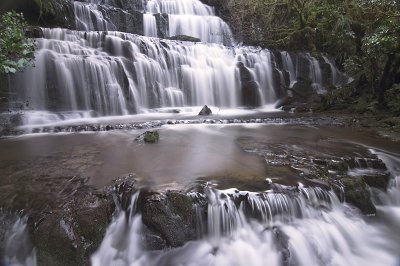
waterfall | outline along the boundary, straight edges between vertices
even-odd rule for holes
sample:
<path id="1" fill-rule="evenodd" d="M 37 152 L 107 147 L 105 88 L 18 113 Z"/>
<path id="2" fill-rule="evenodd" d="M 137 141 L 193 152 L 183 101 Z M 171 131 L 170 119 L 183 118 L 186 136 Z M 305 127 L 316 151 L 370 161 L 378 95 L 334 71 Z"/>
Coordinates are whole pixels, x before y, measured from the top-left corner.
<path id="1" fill-rule="evenodd" d="M 2 227 L 0 231 L 5 230 L 4 239 L 4 243 L 0 243 L 0 248 L 4 248 L 4 250 L 0 250 L 0 254 L 3 256 L 0 259 L 0 264 L 10 266 L 37 266 L 36 257 L 36 251 L 32 244 L 28 233 L 27 224 L 27 216 L 22 215 L 8 212 L 0 209 L 0 223 Z M 1 254 L 1 252 L 2 251 L 5 253 Z"/>
<path id="2" fill-rule="evenodd" d="M 281 54 L 282 61 L 284 69 L 286 70 L 289 75 L 289 80 L 290 82 L 289 87 L 292 87 L 296 80 L 296 74 L 294 65 L 291 57 L 289 53 L 285 51 L 282 51 Z"/>
<path id="3" fill-rule="evenodd" d="M 143 19 L 144 31 L 144 35 L 147 36 L 152 37 L 156 37 L 158 36 L 157 32 L 157 28 L 156 19 L 153 14 L 145 14 L 143 15 L 144 21 Z"/>
<path id="4" fill-rule="evenodd" d="M 326 93 L 326 89 L 322 86 L 322 76 L 320 66 L 318 60 L 317 61 L 314 57 L 308 56 L 308 58 L 310 61 L 310 79 L 312 82 L 312 86 L 314 89 L 318 94 L 322 94 Z"/>
<path id="5" fill-rule="evenodd" d="M 216 16 L 214 8 L 204 4 L 197 0 L 166 0 L 136 1 L 118 4 L 112 0 L 88 0 L 84 2 L 73 1 L 76 30 L 42 28 L 44 37 L 37 39 L 37 47 L 35 65 L 9 78 L 11 102 L 27 102 L 23 118 L 24 123 L 32 125 L 45 124 L 63 120 L 105 116 L 117 116 L 147 112 L 150 109 L 209 105 L 221 108 L 238 108 L 249 105 L 243 94 L 244 88 L 243 84 L 251 84 L 249 93 L 253 94 L 258 98 L 251 107 L 274 103 L 291 92 L 281 88 L 292 87 L 303 68 L 309 68 L 309 76 L 315 89 L 322 94 L 325 90 L 318 60 L 309 55 L 276 52 L 255 47 L 232 46 L 230 29 L 223 20 Z M 183 34 L 201 38 L 202 43 L 181 42 L 156 38 L 160 34 L 171 36 Z M 308 59 L 307 66 L 292 63 L 303 57 Z M 137 30 L 146 37 L 119 31 L 124 30 Z M 251 76 L 243 76 L 238 63 L 243 63 L 245 71 Z M 163 25 L 164 15 L 168 16 L 168 26 Z M 131 16 L 135 12 L 139 12 L 141 19 Z M 276 57 L 280 57 L 281 63 L 277 63 Z"/>
<path id="6" fill-rule="evenodd" d="M 233 189 L 225 190 L 207 189 L 206 194 L 208 201 L 208 233 L 201 239 L 187 243 L 184 247 L 169 250 L 148 252 L 142 248 L 139 240 L 143 227 L 140 214 L 135 215 L 126 230 L 126 214 L 120 214 L 109 227 L 100 249 L 91 259 L 94 266 L 117 264 L 122 265 L 267 265 L 325 265 L 395 265 L 398 253 L 394 250 L 386 248 L 392 244 L 377 228 L 368 224 L 355 212 L 347 206 L 342 204 L 332 191 L 316 188 L 305 187 L 301 184 L 295 190 L 282 187 L 282 192 L 268 192 L 254 193 Z M 120 232 L 127 231 L 133 232 L 123 235 L 125 246 L 118 246 L 121 236 Z M 116 244 L 111 245 L 111 238 Z"/>
<path id="7" fill-rule="evenodd" d="M 116 30 L 116 27 L 105 18 L 102 12 L 98 9 L 98 5 L 92 4 L 83 3 L 75 1 L 74 3 L 73 1 L 75 18 L 76 28 L 80 30 L 91 31 L 89 30 L 103 31 L 112 30 Z"/>
<path id="8" fill-rule="evenodd" d="M 91 265 L 132 265 L 131 263 L 141 256 L 142 251 L 140 247 L 141 236 L 140 231 L 142 227 L 140 214 L 136 215 L 136 207 L 139 194 L 138 192 L 133 194 L 128 212 L 121 211 L 115 218 L 107 230 L 105 237 L 98 250 L 91 258 Z M 139 266 L 141 262 L 137 262 Z"/>
<path id="9" fill-rule="evenodd" d="M 228 25 L 220 18 L 216 16 L 213 8 L 202 3 L 198 0 L 178 0 L 174 1 L 166 0 L 151 0 L 146 3 L 146 12 L 153 14 L 163 13 L 168 14 L 168 21 L 169 35 L 170 37 L 178 35 L 186 35 L 199 38 L 201 41 L 209 43 L 217 43 L 229 45 L 233 44 L 232 34 Z"/>
<path id="10" fill-rule="evenodd" d="M 155 13 L 178 14 L 185 14 L 203 16 L 214 16 L 215 14 L 213 8 L 202 3 L 198 0 L 177 0 L 173 1 L 169 0 L 148 0 L 147 3 L 146 9 L 148 12 Z"/>
<path id="11" fill-rule="evenodd" d="M 338 72 L 336 68 L 332 62 L 327 58 L 329 57 L 323 56 L 321 57 L 324 59 L 325 63 L 326 63 L 330 66 L 332 74 L 332 84 L 335 85 L 337 84 L 338 80 L 339 73 Z"/>
<path id="12" fill-rule="evenodd" d="M 400 166 L 400 161 L 399 157 L 395 154 L 390 153 L 371 149 L 371 152 L 377 155 L 384 162 L 392 176 L 388 186 L 387 193 L 382 193 L 381 191 L 377 191 L 375 201 L 377 208 L 379 214 L 384 217 L 385 221 L 389 224 L 394 224 L 398 229 L 400 226 Z"/>

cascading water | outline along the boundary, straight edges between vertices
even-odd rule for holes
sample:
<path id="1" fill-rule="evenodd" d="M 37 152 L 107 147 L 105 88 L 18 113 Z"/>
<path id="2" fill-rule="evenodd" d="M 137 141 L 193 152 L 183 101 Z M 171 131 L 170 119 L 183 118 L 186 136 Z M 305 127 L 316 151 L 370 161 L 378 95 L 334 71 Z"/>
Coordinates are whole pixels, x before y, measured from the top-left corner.
<path id="1" fill-rule="evenodd" d="M 320 66 L 318 61 L 314 58 L 310 56 L 309 58 L 310 62 L 310 78 L 312 82 L 312 86 L 314 89 L 318 94 L 322 94 L 326 93 L 326 90 L 323 88 L 322 83 L 322 76 Z"/>
<path id="2" fill-rule="evenodd" d="M 219 43 L 229 45 L 233 44 L 232 34 L 227 24 L 220 18 L 216 16 L 213 8 L 202 3 L 198 0 L 178 0 L 174 1 L 166 0 L 152 0 L 146 2 L 146 12 L 150 13 L 144 15 L 149 17 L 149 14 L 158 14 L 163 13 L 168 14 L 169 19 L 168 24 L 169 32 L 168 36 L 185 35 L 200 38 L 201 41 L 209 43 Z M 146 22 L 145 29 L 149 27 Z M 149 31 L 154 32 L 154 29 Z"/>
<path id="3" fill-rule="evenodd" d="M 232 189 L 223 191 L 209 188 L 205 190 L 208 201 L 208 231 L 201 239 L 187 243 L 184 247 L 164 251 L 148 252 L 142 248 L 140 238 L 143 227 L 140 214 L 120 213 L 110 226 L 100 248 L 92 257 L 92 266 L 103 265 L 396 265 L 398 261 L 396 249 L 399 245 L 383 233 L 379 228 L 365 222 L 357 212 L 342 203 L 333 192 L 319 188 L 307 188 L 300 184 L 296 189 L 280 188 L 281 192 L 267 192 L 259 193 L 245 192 Z M 132 203 L 137 201 L 137 193 L 132 197 Z M 397 189 L 395 194 L 399 195 L 400 191 Z M 128 231 L 130 234 L 121 234 Z M 124 242 L 123 246 L 117 244 Z"/>
<path id="4" fill-rule="evenodd" d="M 290 86 L 291 88 L 296 81 L 296 73 L 294 65 L 291 57 L 289 53 L 284 51 L 281 52 L 282 61 L 284 69 L 288 72 L 289 76 L 290 84 Z"/>
<path id="5" fill-rule="evenodd" d="M 101 31 L 116 30 L 116 28 L 109 20 L 105 18 L 102 12 L 98 9 L 98 5 L 79 2 L 75 1 L 73 4 L 74 6 L 75 22 L 77 30 L 94 31 L 92 30 Z"/>
<path id="6" fill-rule="evenodd" d="M 4 254 L 2 254 L 0 249 L 0 264 L 10 266 L 36 266 L 36 251 L 31 242 L 29 236 L 27 226 L 27 217 L 22 215 L 22 217 L 18 214 L 14 214 L 0 209 L 0 224 L 2 227 L 0 231 L 6 230 L 4 237 L 4 243 L 0 243 L 0 247 L 4 247 Z"/>
<path id="7" fill-rule="evenodd" d="M 169 20 L 168 30 L 170 36 L 184 34 L 201 38 L 203 42 L 213 42 L 218 44 L 194 43 L 164 40 L 109 30 L 120 30 L 114 15 L 119 14 L 117 20 L 129 15 L 111 0 L 91 0 L 85 2 L 73 1 L 76 28 L 81 31 L 62 29 L 43 29 L 43 38 L 37 39 L 37 49 L 35 66 L 10 78 L 9 82 L 11 102 L 27 102 L 23 117 L 24 124 L 37 125 L 64 120 L 103 116 L 116 116 L 140 113 L 154 108 L 210 105 L 222 108 L 236 108 L 245 105 L 242 92 L 244 81 L 237 63 L 242 62 L 256 84 L 259 100 L 256 105 L 272 104 L 289 93 L 282 88 L 294 86 L 300 66 L 292 62 L 302 57 L 310 61 L 310 77 L 313 81 L 313 86 L 323 89 L 318 61 L 309 55 L 281 52 L 282 64 L 277 64 L 274 52 L 251 47 L 227 47 L 222 44 L 230 32 L 229 28 L 215 13 L 214 9 L 196 0 L 168 0 L 136 1 L 124 4 L 130 10 L 142 9 L 143 15 L 144 34 L 150 37 L 157 37 L 159 24 L 156 19 L 157 15 L 168 14 Z M 289 74 L 289 79 L 285 80 L 285 73 Z"/>

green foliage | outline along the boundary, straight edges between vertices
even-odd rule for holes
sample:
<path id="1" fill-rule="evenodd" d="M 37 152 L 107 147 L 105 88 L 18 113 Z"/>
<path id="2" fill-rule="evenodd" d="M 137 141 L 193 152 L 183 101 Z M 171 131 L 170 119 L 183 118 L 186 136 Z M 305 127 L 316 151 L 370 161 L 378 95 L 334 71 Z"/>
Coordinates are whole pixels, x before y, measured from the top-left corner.
<path id="1" fill-rule="evenodd" d="M 348 85 L 346 85 L 341 87 L 334 90 L 329 91 L 327 94 L 321 96 L 321 106 L 323 110 L 345 110 L 350 108 L 354 106 L 354 97 L 357 93 L 354 88 L 355 87 Z"/>
<path id="2" fill-rule="evenodd" d="M 400 84 L 396 84 L 398 85 L 395 85 L 390 89 L 385 92 L 385 99 L 387 103 L 387 105 L 390 111 L 394 113 L 395 115 L 400 116 Z"/>
<path id="3" fill-rule="evenodd" d="M 159 141 L 159 135 L 158 131 L 146 131 L 144 134 L 144 142 L 151 143 L 155 143 Z"/>
<path id="4" fill-rule="evenodd" d="M 34 41 L 26 37 L 24 32 L 27 26 L 23 15 L 14 11 L 10 11 L 2 15 L 0 19 L 0 73 L 14 73 L 28 66 L 33 64 L 35 45 Z"/>
<path id="5" fill-rule="evenodd" d="M 354 79 L 353 85 L 358 92 L 357 97 L 367 94 L 373 94 L 367 99 L 371 101 L 378 101 L 380 108 L 389 107 L 388 98 L 384 97 L 385 91 L 391 88 L 395 83 L 399 83 L 400 63 L 400 1 L 388 0 L 255 0 L 251 1 L 243 0 L 230 0 L 231 23 L 236 34 L 244 40 L 251 40 L 246 43 L 271 48 L 294 50 L 304 50 L 314 53 L 320 52 L 327 53 L 334 57 L 338 66 Z M 326 105 L 330 106 L 332 101 L 327 99 Z M 363 107 L 362 100 L 359 107 Z"/>

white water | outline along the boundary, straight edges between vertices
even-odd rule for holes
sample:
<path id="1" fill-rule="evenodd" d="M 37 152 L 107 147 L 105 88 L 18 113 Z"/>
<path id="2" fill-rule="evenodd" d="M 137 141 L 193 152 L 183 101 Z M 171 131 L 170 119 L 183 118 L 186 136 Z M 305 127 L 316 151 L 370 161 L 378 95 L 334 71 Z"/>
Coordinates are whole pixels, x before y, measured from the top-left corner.
<path id="1" fill-rule="evenodd" d="M 92 266 L 107 265 L 230 265 L 335 265 L 397 265 L 400 261 L 398 255 L 399 242 L 397 241 L 400 217 L 397 212 L 391 215 L 391 219 L 396 222 L 395 226 L 385 224 L 385 220 L 379 220 L 382 224 L 369 224 L 352 208 L 340 202 L 333 192 L 317 188 L 305 188 L 300 184 L 297 190 L 290 193 L 278 193 L 268 192 L 262 193 L 240 192 L 233 189 L 223 191 L 207 189 L 208 207 L 208 231 L 201 240 L 190 242 L 180 248 L 156 252 L 148 252 L 142 248 L 140 238 L 142 226 L 140 213 L 126 221 L 130 214 L 121 213 L 110 226 L 100 248 L 92 257 Z M 397 184 L 393 184 L 386 195 L 388 206 L 383 208 L 398 209 L 400 191 Z M 398 158 L 379 151 L 378 156 L 389 160 L 384 161 L 389 164 L 393 162 L 398 172 L 400 162 Z M 248 194 L 246 204 L 242 201 L 238 209 L 232 199 Z M 394 236 L 386 235 L 389 228 Z M 124 248 L 117 244 L 122 242 L 126 243 Z M 127 236 L 120 233 L 130 231 Z M 258 217 L 257 221 L 250 217 Z M 389 170 L 394 169 L 388 164 Z M 393 180 L 398 181 L 398 176 Z"/>
<path id="2" fill-rule="evenodd" d="M 0 209 L 0 225 L 5 226 L 10 225 L 4 236 L 4 244 L 0 243 L 0 245 L 4 247 L 4 251 L 3 258 L 0 257 L 0 264 L 6 266 L 36 266 L 36 251 L 33 247 L 30 240 L 28 233 L 27 224 L 27 217 L 21 217 L 16 214 L 5 213 L 4 211 Z"/>
<path id="3" fill-rule="evenodd" d="M 144 35 L 150 37 L 156 37 L 158 36 L 157 32 L 157 28 L 156 19 L 153 14 L 143 14 L 143 15 Z"/>
<path id="4" fill-rule="evenodd" d="M 168 36 L 185 35 L 199 38 L 202 42 L 211 43 L 216 43 L 230 45 L 233 43 L 232 34 L 228 25 L 220 18 L 216 16 L 213 8 L 202 3 L 198 0 L 177 0 L 173 1 L 169 0 L 151 0 L 146 2 L 146 12 L 153 14 L 162 13 L 168 14 L 168 24 L 169 32 Z"/>
<path id="5" fill-rule="evenodd" d="M 340 73 L 338 72 L 336 67 L 335 66 L 332 62 L 332 61 L 327 58 L 329 57 L 323 56 L 324 61 L 329 65 L 332 73 L 331 81 L 333 85 L 334 85 L 338 84 Z"/>
<path id="6" fill-rule="evenodd" d="M 322 78 L 320 66 L 318 61 L 314 58 L 310 56 L 309 59 L 311 64 L 310 65 L 310 78 L 312 82 L 312 86 L 317 94 L 324 94 L 327 92 L 325 88 L 322 85 Z"/>
<path id="7" fill-rule="evenodd" d="M 90 31 L 93 30 L 99 31 L 116 30 L 116 27 L 105 18 L 102 12 L 98 9 L 98 5 L 94 4 L 89 4 L 75 1 L 74 3 L 73 1 L 75 18 L 76 28 L 80 30 Z"/>
<path id="8" fill-rule="evenodd" d="M 201 16 L 210 16 L 215 15 L 213 8 L 202 3 L 198 0 L 148 0 L 146 4 L 146 9 L 148 12 L 155 13 L 178 14 L 187 14 Z"/>
<path id="9" fill-rule="evenodd" d="M 289 72 L 290 86 L 291 88 L 296 81 L 296 73 L 294 65 L 291 57 L 289 53 L 284 51 L 282 51 L 281 54 L 282 61 L 284 69 Z"/>
<path id="10" fill-rule="evenodd" d="M 125 115 L 144 112 L 150 108 L 194 106 L 201 106 L 205 104 L 222 108 L 236 108 L 241 106 L 240 75 L 236 65 L 240 60 L 250 70 L 255 80 L 260 86 L 262 104 L 273 104 L 277 99 L 275 93 L 273 71 L 275 64 L 270 51 L 244 47 L 230 48 L 215 44 L 197 44 L 145 38 L 140 36 L 118 32 L 81 32 L 62 29 L 43 29 L 46 38 L 38 40 L 35 66 L 11 78 L 12 90 L 16 96 L 15 100 L 28 100 L 29 104 L 28 110 L 59 113 L 58 118 L 85 117 Z M 25 111 L 26 121 L 33 121 L 29 117 L 29 111 Z"/>
<path id="11" fill-rule="evenodd" d="M 135 1 L 125 4 L 136 11 L 141 6 L 143 12 L 144 34 L 155 38 L 159 33 L 155 14 L 166 13 L 169 18 L 169 36 L 184 34 L 201 38 L 205 43 L 194 43 L 163 40 L 114 31 L 116 27 L 112 22 L 110 10 L 125 12 L 112 5 L 114 1 L 102 0 L 89 0 L 85 2 L 73 2 L 76 27 L 83 31 L 73 31 L 65 29 L 44 29 L 44 38 L 38 39 L 35 66 L 10 78 L 11 102 L 27 102 L 28 105 L 23 112 L 23 120 L 25 124 L 35 125 L 53 123 L 62 120 L 71 120 L 110 116 L 123 116 L 146 112 L 160 108 L 189 107 L 208 105 L 224 109 L 240 108 L 243 104 L 241 79 L 237 63 L 242 61 L 258 85 L 261 105 L 270 105 L 290 93 L 283 88 L 293 86 L 297 79 L 296 73 L 300 72 L 299 65 L 292 63 L 302 57 L 309 61 L 310 75 L 315 89 L 324 93 L 319 62 L 308 54 L 292 54 L 281 52 L 282 66 L 277 66 L 273 52 L 252 47 L 228 47 L 222 45 L 230 35 L 230 29 L 223 20 L 216 16 L 213 8 L 202 3 L 198 0 L 167 0 Z M 290 84 L 285 84 L 284 73 L 289 73 Z"/>

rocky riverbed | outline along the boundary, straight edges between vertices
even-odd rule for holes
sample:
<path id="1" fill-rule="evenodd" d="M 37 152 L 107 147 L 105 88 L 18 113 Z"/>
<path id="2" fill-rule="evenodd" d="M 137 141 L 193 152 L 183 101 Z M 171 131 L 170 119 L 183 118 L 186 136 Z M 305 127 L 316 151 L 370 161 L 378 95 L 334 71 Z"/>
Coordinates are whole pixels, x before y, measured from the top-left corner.
<path id="1" fill-rule="evenodd" d="M 209 209 L 212 191 L 237 188 L 220 196 L 231 198 L 236 207 L 245 206 L 248 219 L 264 219 L 258 209 L 251 206 L 256 198 L 265 199 L 275 194 L 295 199 L 305 194 L 308 188 L 326 191 L 320 195 L 324 201 L 325 193 L 334 193 L 339 200 L 350 205 L 364 215 L 377 215 L 371 188 L 385 193 L 393 177 L 382 160 L 376 155 L 375 150 L 382 150 L 398 156 L 400 143 L 367 130 L 343 127 L 343 122 L 329 120 L 328 126 L 318 126 L 324 118 L 310 118 L 304 119 L 299 118 L 275 119 L 190 120 L 142 123 L 140 128 L 113 126 L 110 131 L 54 134 L 54 129 L 50 133 L 18 136 L 0 140 L 0 206 L 3 211 L 24 218 L 27 225 L 27 236 L 36 253 L 38 265 L 84 265 L 89 263 L 89 258 L 98 248 L 112 219 L 122 211 L 132 211 L 131 196 L 140 190 L 135 211 L 142 215 L 143 226 L 141 242 L 145 250 L 161 250 L 183 246 L 189 241 L 198 240 L 209 234 Z M 149 144 L 135 141 L 136 137 L 149 128 L 159 130 L 160 142 Z M 0 254 L 6 255 L 7 229 L 0 231 Z M 7 224 L 8 216 L 0 215 L 0 223 Z"/>

